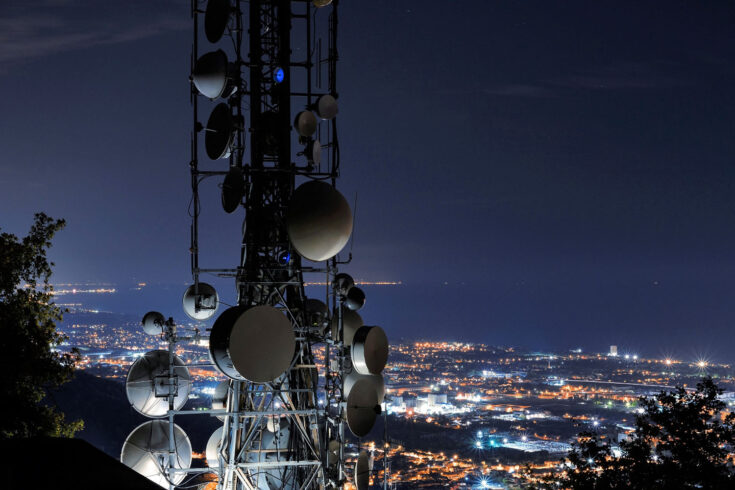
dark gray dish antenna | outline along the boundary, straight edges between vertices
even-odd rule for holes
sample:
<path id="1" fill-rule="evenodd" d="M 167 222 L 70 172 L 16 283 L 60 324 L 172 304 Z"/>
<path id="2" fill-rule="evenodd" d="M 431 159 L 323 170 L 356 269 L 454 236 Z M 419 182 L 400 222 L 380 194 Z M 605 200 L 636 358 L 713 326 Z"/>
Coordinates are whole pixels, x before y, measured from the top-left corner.
<path id="1" fill-rule="evenodd" d="M 234 118 L 232 117 L 230 107 L 225 103 L 220 103 L 214 109 L 210 115 L 205 130 L 205 147 L 208 157 L 213 160 L 224 158 L 228 158 L 230 155 L 235 136 L 235 129 Z"/>
<path id="2" fill-rule="evenodd" d="M 387 337 L 383 329 L 377 326 L 362 326 L 355 332 L 351 349 L 351 354 L 354 368 L 358 373 L 366 375 L 369 374 L 379 375 L 383 370 L 387 362 L 389 351 L 389 346 Z"/>
<path id="3" fill-rule="evenodd" d="M 366 302 L 366 298 L 364 292 L 360 288 L 356 287 L 350 288 L 345 297 L 344 302 L 345 306 L 351 310 L 356 311 L 362 308 Z"/>
<path id="4" fill-rule="evenodd" d="M 231 167 L 224 179 L 221 196 L 223 209 L 227 214 L 234 212 L 238 207 L 242 201 L 245 192 L 244 183 L 244 178 L 242 170 L 238 167 Z"/>
<path id="5" fill-rule="evenodd" d="M 231 7 L 230 0 L 209 0 L 206 8 L 205 15 L 204 26 L 205 34 L 209 42 L 214 43 L 218 42 L 224 34 L 228 24 L 231 12 Z"/>
<path id="6" fill-rule="evenodd" d="M 348 427 L 355 436 L 360 437 L 366 436 L 374 426 L 376 418 L 381 412 L 381 408 L 379 404 L 375 386 L 370 380 L 364 379 L 360 379 L 353 385 L 347 400 L 347 405 L 346 414 Z"/>
<path id="7" fill-rule="evenodd" d="M 338 107 L 337 102 L 332 95 L 327 94 L 320 97 L 317 101 L 316 106 L 317 112 L 320 118 L 327 120 L 331 120 L 337 115 L 338 111 Z"/>
<path id="8" fill-rule="evenodd" d="M 210 99 L 214 99 L 218 97 L 229 97 L 236 90 L 236 86 L 232 82 L 230 72 L 235 70 L 231 68 L 224 50 L 217 50 L 203 55 L 196 61 L 192 75 L 192 81 L 199 92 L 206 97 Z"/>

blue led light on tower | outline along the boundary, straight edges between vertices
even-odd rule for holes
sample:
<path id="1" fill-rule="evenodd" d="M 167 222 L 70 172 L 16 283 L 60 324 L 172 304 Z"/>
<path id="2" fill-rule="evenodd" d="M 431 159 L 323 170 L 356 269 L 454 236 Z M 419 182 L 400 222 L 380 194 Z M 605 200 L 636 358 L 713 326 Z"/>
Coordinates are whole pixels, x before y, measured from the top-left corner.
<path id="1" fill-rule="evenodd" d="M 274 80 L 278 83 L 284 82 L 283 81 L 285 77 L 285 74 L 283 69 L 279 67 L 275 70 L 274 75 Z"/>

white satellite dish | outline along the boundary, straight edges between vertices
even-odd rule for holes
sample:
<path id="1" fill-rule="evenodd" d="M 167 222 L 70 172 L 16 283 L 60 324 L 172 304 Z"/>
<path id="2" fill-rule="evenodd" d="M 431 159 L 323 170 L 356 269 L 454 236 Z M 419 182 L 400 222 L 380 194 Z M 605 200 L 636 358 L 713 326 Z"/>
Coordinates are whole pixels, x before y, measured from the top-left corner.
<path id="1" fill-rule="evenodd" d="M 365 294 L 360 288 L 356 287 L 351 287 L 347 292 L 345 296 L 344 301 L 345 306 L 351 310 L 356 311 L 362 308 L 366 301 Z"/>
<path id="2" fill-rule="evenodd" d="M 215 322 L 210 333 L 210 353 L 214 362 L 223 373 L 234 379 L 262 383 L 274 380 L 287 370 L 293 358 L 295 349 L 295 336 L 290 322 L 284 314 L 272 306 L 263 305 L 245 309 L 241 307 L 234 307 L 224 311 Z"/>
<path id="3" fill-rule="evenodd" d="M 319 165 L 321 162 L 321 150 L 322 150 L 320 141 L 317 139 L 308 141 L 306 146 L 305 153 L 308 162 L 313 165 Z"/>
<path id="4" fill-rule="evenodd" d="M 205 130 L 205 147 L 208 157 L 213 160 L 228 158 L 230 155 L 235 136 L 235 125 L 230 108 L 226 103 L 220 103 L 214 109 L 210 115 Z"/>
<path id="5" fill-rule="evenodd" d="M 205 34 L 210 43 L 217 43 L 223 35 L 227 27 L 229 21 L 231 9 L 230 0 L 209 0 L 205 12 L 204 26 Z"/>
<path id="6" fill-rule="evenodd" d="M 214 287 L 206 283 L 198 282 L 198 294 L 195 293 L 195 285 L 189 286 L 184 293 L 182 301 L 185 314 L 194 320 L 204 321 L 214 316 L 219 304 L 219 300 L 218 295 Z"/>
<path id="7" fill-rule="evenodd" d="M 374 384 L 370 381 L 366 379 L 360 379 L 353 386 L 347 399 L 346 415 L 348 427 L 355 436 L 359 437 L 363 437 L 367 435 L 373 427 L 377 416 L 381 410 Z"/>
<path id="8" fill-rule="evenodd" d="M 220 465 L 219 458 L 223 434 L 223 427 L 218 427 L 210 437 L 207 443 L 205 451 L 205 456 L 208 468 L 219 468 Z"/>
<path id="9" fill-rule="evenodd" d="M 224 178 L 221 197 L 223 209 L 229 214 L 235 211 L 241 203 L 245 193 L 244 178 L 242 170 L 236 166 L 232 166 Z"/>
<path id="10" fill-rule="evenodd" d="M 291 242 L 301 256 L 316 262 L 326 260 L 337 254 L 346 245 L 352 232 L 353 220 L 349 205 L 343 196 L 332 186 L 322 181 L 310 181 L 300 185 L 295 191 L 289 205 L 287 220 L 287 229 Z"/>
<path id="11" fill-rule="evenodd" d="M 214 410 L 227 410 L 227 402 L 229 391 L 229 381 L 220 381 L 216 386 L 213 394 L 211 398 L 211 408 Z M 221 415 L 217 415 L 217 418 L 224 421 L 225 417 Z"/>
<path id="12" fill-rule="evenodd" d="M 373 386 L 379 403 L 383 402 L 385 395 L 385 382 L 382 375 L 365 375 L 359 374 L 354 368 L 345 374 L 343 380 L 344 390 L 343 397 L 348 398 L 354 385 L 361 380 L 368 380 Z"/>
<path id="13" fill-rule="evenodd" d="M 299 135 L 303 137 L 310 137 L 316 132 L 317 126 L 317 121 L 316 117 L 312 112 L 307 110 L 299 112 L 296 117 L 294 122 L 294 126 Z"/>
<path id="14" fill-rule="evenodd" d="M 165 472 L 169 459 L 169 422 L 164 420 L 154 420 L 143 423 L 131 432 L 123 445 L 120 458 L 122 463 L 164 488 L 169 488 L 169 480 Z M 175 454 L 173 467 L 179 469 L 186 469 L 190 467 L 192 458 L 192 449 L 191 444 L 186 434 L 178 425 L 174 424 L 174 440 Z M 180 483 L 186 478 L 186 473 L 173 473 L 169 478 L 175 485 Z"/>
<path id="15" fill-rule="evenodd" d="M 377 326 L 363 326 L 357 330 L 354 335 L 351 351 L 352 360 L 354 368 L 359 374 L 380 374 L 386 365 L 389 352 L 389 346 L 386 334 L 382 328 Z"/>
<path id="16" fill-rule="evenodd" d="M 368 490 L 369 486 L 370 468 L 370 457 L 366 450 L 361 450 L 358 456 L 358 458 L 355 464 L 355 472 L 354 476 L 355 486 L 357 490 Z"/>
<path id="17" fill-rule="evenodd" d="M 145 314 L 142 320 L 142 326 L 145 333 L 149 335 L 160 335 L 162 332 L 165 325 L 166 320 L 164 316 L 158 312 L 152 311 Z"/>
<path id="18" fill-rule="evenodd" d="M 351 346 L 355 332 L 361 327 L 363 326 L 363 321 L 360 315 L 354 311 L 346 308 L 342 308 L 343 336 L 343 342 L 345 346 Z M 332 338 L 336 340 L 337 339 L 338 319 L 338 309 L 334 310 L 331 324 L 332 328 Z"/>
<path id="19" fill-rule="evenodd" d="M 162 350 L 154 350 L 147 353 L 132 364 L 126 380 L 126 391 L 128 399 L 135 410 L 148 417 L 161 417 L 167 415 L 169 407 L 168 395 L 172 388 L 175 394 L 173 410 L 178 410 L 182 408 L 188 399 L 191 388 L 191 377 L 188 369 L 180 358 L 174 355 L 174 373 L 176 382 L 175 386 L 169 386 L 169 352 Z"/>
<path id="20" fill-rule="evenodd" d="M 206 97 L 210 99 L 214 99 L 218 97 L 229 97 L 236 90 L 236 86 L 232 82 L 230 72 L 231 68 L 224 50 L 218 50 L 204 54 L 196 61 L 192 75 L 192 81 L 199 92 Z"/>
<path id="21" fill-rule="evenodd" d="M 327 120 L 331 120 L 337 115 L 338 111 L 338 107 L 336 99 L 331 95 L 327 94 L 322 96 L 318 99 L 316 104 L 317 112 L 320 118 Z"/>

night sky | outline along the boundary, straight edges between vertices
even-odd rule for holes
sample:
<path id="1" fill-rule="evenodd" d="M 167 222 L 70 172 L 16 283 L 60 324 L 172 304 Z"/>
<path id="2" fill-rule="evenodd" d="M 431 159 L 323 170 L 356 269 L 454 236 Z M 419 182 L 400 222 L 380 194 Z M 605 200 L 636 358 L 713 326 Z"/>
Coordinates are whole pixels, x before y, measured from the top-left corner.
<path id="1" fill-rule="evenodd" d="M 735 362 L 735 3 L 731 1 L 604 2 L 600 1 L 376 0 L 340 3 L 339 120 L 343 175 L 337 184 L 349 201 L 358 200 L 352 264 L 344 270 L 361 279 L 403 281 L 403 286 L 367 287 L 366 323 L 380 323 L 392 337 L 456 339 L 546 349 L 584 348 L 602 350 L 615 343 L 623 351 Z M 36 210 L 67 219 L 68 226 L 55 240 L 52 256 L 56 263 L 54 282 L 111 282 L 125 292 L 137 281 L 166 286 L 165 301 L 176 308 L 189 273 L 189 59 L 191 36 L 187 0 L 106 2 L 9 0 L 0 16 L 0 225 L 5 232 L 25 233 Z M 231 267 L 237 264 L 242 212 L 226 216 L 219 206 L 218 190 L 213 182 L 203 191 L 202 267 Z M 143 293 L 120 308 L 141 313 L 154 306 Z M 226 300 L 234 301 L 234 283 L 212 280 Z M 223 169 L 224 162 L 201 161 L 203 169 Z"/>

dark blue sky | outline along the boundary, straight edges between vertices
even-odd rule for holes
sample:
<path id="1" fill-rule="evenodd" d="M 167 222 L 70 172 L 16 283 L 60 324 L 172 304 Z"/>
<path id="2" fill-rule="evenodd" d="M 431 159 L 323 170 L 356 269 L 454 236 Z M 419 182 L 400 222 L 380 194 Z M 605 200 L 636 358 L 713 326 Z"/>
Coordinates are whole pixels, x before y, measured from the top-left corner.
<path id="1" fill-rule="evenodd" d="M 367 280 L 403 280 L 401 288 L 371 289 L 364 317 L 396 335 L 442 337 L 546 348 L 624 346 L 654 354 L 673 352 L 686 357 L 704 354 L 735 362 L 735 226 L 735 2 L 443 1 L 377 0 L 341 3 L 339 80 L 342 169 L 340 188 L 350 201 L 359 194 L 353 260 L 348 272 Z M 0 191 L 0 227 L 23 234 L 38 209 L 67 220 L 68 226 L 55 242 L 56 280 L 183 284 L 189 277 L 188 234 L 190 106 L 188 102 L 189 36 L 188 1 L 11 1 L 0 16 Z M 223 215 L 213 183 L 204 193 L 203 266 L 230 266 L 237 263 L 241 214 Z M 228 283 L 218 283 L 223 294 L 232 296 Z"/>

